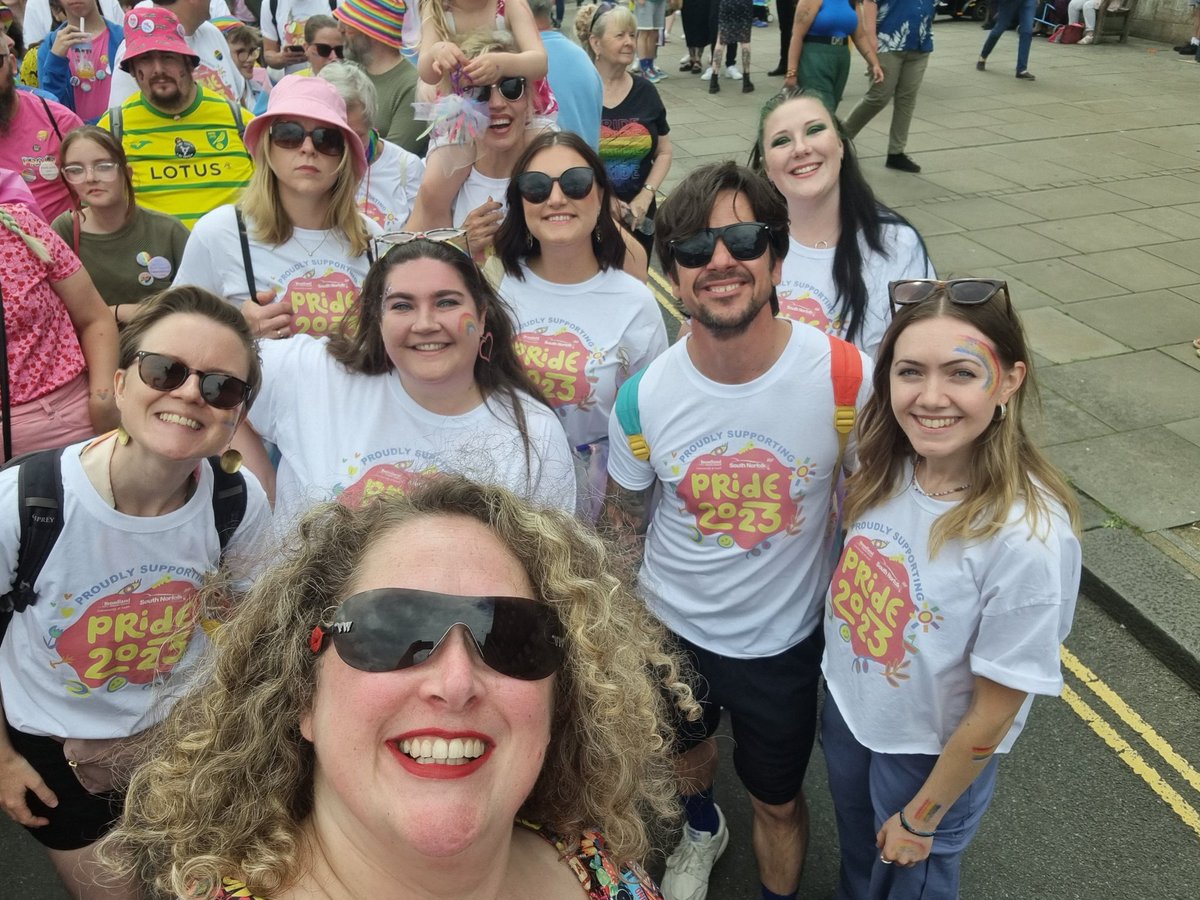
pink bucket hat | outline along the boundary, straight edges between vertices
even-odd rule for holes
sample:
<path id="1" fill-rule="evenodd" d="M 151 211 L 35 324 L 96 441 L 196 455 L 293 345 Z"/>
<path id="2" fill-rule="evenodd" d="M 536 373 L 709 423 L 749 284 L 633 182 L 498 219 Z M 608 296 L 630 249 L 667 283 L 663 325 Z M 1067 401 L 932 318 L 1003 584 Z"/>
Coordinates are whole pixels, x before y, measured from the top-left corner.
<path id="1" fill-rule="evenodd" d="M 247 124 L 243 141 L 252 155 L 259 141 L 267 132 L 273 121 L 280 118 L 306 118 L 338 128 L 343 134 L 356 178 L 361 178 L 368 166 L 361 138 L 348 126 L 345 102 L 333 85 L 319 77 L 292 74 L 284 77 L 271 90 L 266 111 Z"/>
<path id="2" fill-rule="evenodd" d="M 190 59 L 193 67 L 199 65 L 200 59 L 186 42 L 183 27 L 174 13 L 166 8 L 156 7 L 134 8 L 125 15 L 124 22 L 125 54 L 119 66 L 129 73 L 129 63 L 138 56 L 153 51 L 177 53 Z"/>

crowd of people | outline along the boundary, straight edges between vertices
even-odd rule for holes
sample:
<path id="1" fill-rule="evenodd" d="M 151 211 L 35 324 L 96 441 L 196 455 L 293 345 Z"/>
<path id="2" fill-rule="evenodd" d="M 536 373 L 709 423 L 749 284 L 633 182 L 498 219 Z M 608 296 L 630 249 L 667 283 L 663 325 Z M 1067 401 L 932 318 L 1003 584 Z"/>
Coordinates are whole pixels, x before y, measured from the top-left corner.
<path id="1" fill-rule="evenodd" d="M 749 794 L 762 900 L 795 897 L 811 836 L 804 774 L 820 733 L 837 817 L 842 898 L 956 898 L 960 864 L 1035 695 L 1059 692 L 1058 647 L 1071 625 L 1081 568 L 1074 494 L 1028 437 L 1023 409 L 1034 380 L 1031 356 L 1006 283 L 981 277 L 939 280 L 918 230 L 875 197 L 856 160 L 852 135 L 894 98 L 889 167 L 920 171 L 903 149 L 928 46 L 875 38 L 922 21 L 923 12 L 861 13 L 847 0 L 798 0 L 780 23 L 782 92 L 764 103 L 751 159 L 699 167 L 664 196 L 673 153 L 655 46 L 666 0 L 582 6 L 571 43 L 554 0 L 152 0 L 124 9 L 112 0 L 26 0 L 0 53 L 0 252 L 4 467 L 0 472 L 0 671 L 0 808 L 33 835 L 76 900 L 383 897 L 702 900 L 730 832 L 714 794 L 717 725 L 728 716 L 735 772 Z M 685 3 L 686 71 L 740 82 L 750 92 L 751 0 Z M 852 42 L 876 85 L 844 124 L 837 116 Z M 647 280 L 655 258 L 689 323 L 672 345 Z M 657 837 L 678 828 L 659 885 L 646 870 Z M 36 84 L 17 84 L 25 41 L 35 41 Z"/>

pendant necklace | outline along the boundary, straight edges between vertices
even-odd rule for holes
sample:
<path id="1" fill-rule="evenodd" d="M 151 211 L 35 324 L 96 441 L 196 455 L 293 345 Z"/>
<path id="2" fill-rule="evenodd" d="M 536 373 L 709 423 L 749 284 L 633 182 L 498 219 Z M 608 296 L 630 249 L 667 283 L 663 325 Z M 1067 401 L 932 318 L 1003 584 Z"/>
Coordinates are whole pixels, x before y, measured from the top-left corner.
<path id="1" fill-rule="evenodd" d="M 917 471 L 922 461 L 918 459 L 914 466 L 911 482 L 916 491 L 923 496 L 929 498 L 938 498 L 947 496 L 967 490 L 972 486 L 970 482 L 946 490 L 930 492 L 924 490 L 917 479 Z"/>

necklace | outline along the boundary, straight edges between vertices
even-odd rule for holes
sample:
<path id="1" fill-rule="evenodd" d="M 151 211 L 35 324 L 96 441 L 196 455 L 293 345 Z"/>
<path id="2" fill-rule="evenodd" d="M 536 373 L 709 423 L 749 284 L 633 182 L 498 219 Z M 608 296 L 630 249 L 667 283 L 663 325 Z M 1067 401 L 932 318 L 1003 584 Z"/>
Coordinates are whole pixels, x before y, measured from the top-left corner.
<path id="1" fill-rule="evenodd" d="M 820 240 L 815 243 L 814 248 L 817 249 L 825 249 L 829 248 L 830 244 L 827 240 Z"/>
<path id="2" fill-rule="evenodd" d="M 311 249 L 305 246 L 300 240 L 298 234 L 298 229 L 294 228 L 292 238 L 306 253 L 310 259 L 315 255 L 317 251 L 322 247 L 328 238 L 329 234 L 329 230 L 322 231 L 322 239 Z"/>
<path id="3" fill-rule="evenodd" d="M 918 493 L 927 498 L 939 498 L 964 491 L 972 487 L 970 482 L 965 483 L 956 487 L 940 491 L 928 492 L 923 489 L 917 479 L 917 471 L 922 460 L 918 460 L 914 466 L 911 480 L 911 484 Z"/>

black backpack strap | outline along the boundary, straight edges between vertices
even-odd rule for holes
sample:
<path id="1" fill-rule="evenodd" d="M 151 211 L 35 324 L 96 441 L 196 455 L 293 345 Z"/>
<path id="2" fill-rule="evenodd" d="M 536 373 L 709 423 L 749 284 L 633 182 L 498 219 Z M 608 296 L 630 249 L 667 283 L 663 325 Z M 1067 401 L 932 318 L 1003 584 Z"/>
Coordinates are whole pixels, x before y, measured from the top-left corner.
<path id="1" fill-rule="evenodd" d="M 0 637 L 5 632 L 14 612 L 20 612 L 36 602 L 35 583 L 63 527 L 63 485 L 61 473 L 62 448 L 27 453 L 14 459 L 4 467 L 19 466 L 18 485 L 18 511 L 20 522 L 20 541 L 17 567 L 12 589 L 0 599 Z"/>
<path id="2" fill-rule="evenodd" d="M 235 215 L 242 255 L 244 270 L 249 293 L 249 302 L 257 302 L 257 294 L 245 221 L 240 207 L 235 205 Z"/>
<path id="3" fill-rule="evenodd" d="M 214 480 L 212 499 L 214 518 L 221 550 L 223 556 L 228 544 L 243 520 L 247 507 L 248 497 L 245 478 L 241 472 L 227 473 L 220 467 L 220 456 L 208 457 Z"/>
<path id="4" fill-rule="evenodd" d="M 244 142 L 245 125 L 242 106 L 237 102 L 226 99 L 231 111 L 232 117 L 239 136 Z M 250 155 L 247 148 L 247 156 Z"/>

